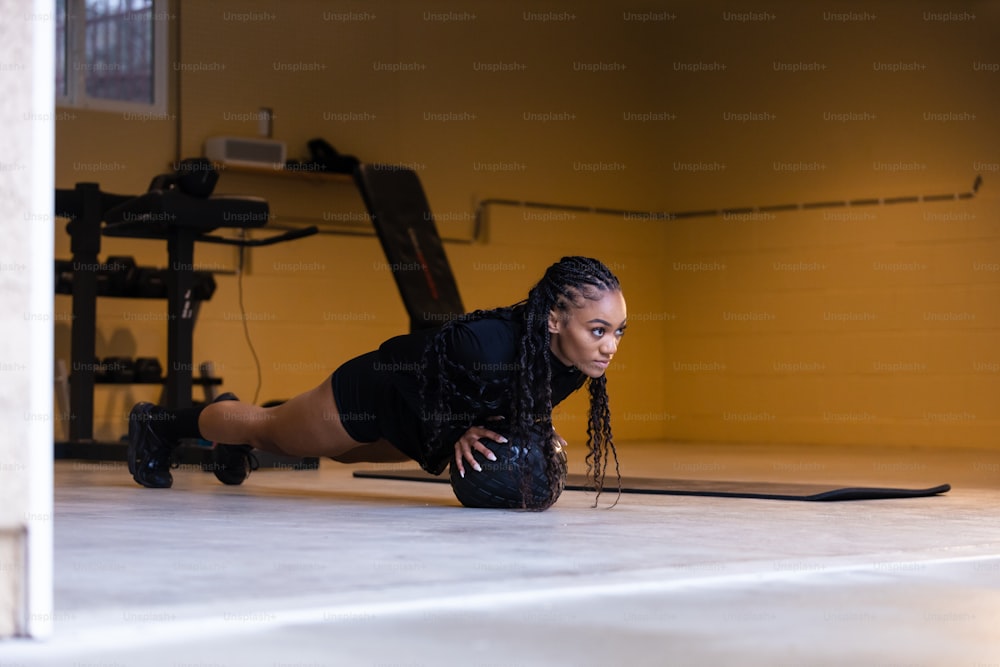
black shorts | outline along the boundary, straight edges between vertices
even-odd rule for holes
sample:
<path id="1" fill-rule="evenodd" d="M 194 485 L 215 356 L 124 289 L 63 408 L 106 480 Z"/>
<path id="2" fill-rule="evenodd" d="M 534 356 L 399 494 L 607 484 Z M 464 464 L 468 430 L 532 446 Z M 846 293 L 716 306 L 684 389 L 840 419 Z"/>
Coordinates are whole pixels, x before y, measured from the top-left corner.
<path id="1" fill-rule="evenodd" d="M 334 399 L 344 428 L 350 437 L 358 442 L 367 443 L 374 442 L 384 437 L 379 427 L 377 411 L 384 399 L 387 388 L 385 384 L 385 374 L 380 372 L 379 355 L 376 350 L 350 360 L 341 365 L 331 376 L 331 381 Z"/>

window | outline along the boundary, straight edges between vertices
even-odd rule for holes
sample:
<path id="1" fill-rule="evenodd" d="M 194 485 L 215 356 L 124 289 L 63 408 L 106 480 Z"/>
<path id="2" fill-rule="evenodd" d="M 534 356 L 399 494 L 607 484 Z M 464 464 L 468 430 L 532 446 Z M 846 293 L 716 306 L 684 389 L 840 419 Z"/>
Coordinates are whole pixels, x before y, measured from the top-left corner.
<path id="1" fill-rule="evenodd" d="M 58 104 L 100 110 L 166 113 L 167 38 L 169 15 L 165 10 L 167 0 L 56 0 L 56 92 Z"/>

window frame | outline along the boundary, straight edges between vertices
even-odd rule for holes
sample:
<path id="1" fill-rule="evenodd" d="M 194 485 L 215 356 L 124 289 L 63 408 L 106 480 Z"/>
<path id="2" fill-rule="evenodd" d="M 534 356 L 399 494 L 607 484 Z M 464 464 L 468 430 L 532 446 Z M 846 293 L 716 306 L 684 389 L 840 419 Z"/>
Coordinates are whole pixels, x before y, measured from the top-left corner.
<path id="1" fill-rule="evenodd" d="M 89 96 L 86 91 L 86 78 L 87 68 L 78 66 L 81 62 L 86 66 L 86 0 L 66 0 L 65 91 L 56 88 L 56 106 L 93 111 L 166 115 L 168 110 L 168 26 L 173 17 L 169 12 L 169 0 L 152 0 L 152 52 L 151 56 L 153 80 L 152 89 L 152 102 L 134 102 Z"/>

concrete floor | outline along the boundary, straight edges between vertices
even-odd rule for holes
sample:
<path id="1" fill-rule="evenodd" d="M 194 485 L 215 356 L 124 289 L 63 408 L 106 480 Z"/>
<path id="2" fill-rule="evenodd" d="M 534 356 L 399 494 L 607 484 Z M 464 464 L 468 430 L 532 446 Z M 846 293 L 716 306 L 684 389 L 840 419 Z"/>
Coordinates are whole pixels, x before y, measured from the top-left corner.
<path id="1" fill-rule="evenodd" d="M 950 493 L 932 498 L 824 503 L 625 494 L 616 508 L 592 507 L 592 495 L 569 491 L 544 514 L 460 509 L 446 485 L 353 479 L 353 467 L 324 462 L 319 471 L 256 472 L 243 487 L 225 487 L 200 470 L 177 469 L 173 490 L 151 490 L 135 487 L 122 463 L 59 461 L 56 466 L 56 635 L 48 642 L 0 642 L 0 666 L 57 665 L 91 666 L 128 665 L 313 667 L 323 665 L 763 665 L 1000 666 L 1000 451 L 780 447 L 633 443 L 620 446 L 624 475 L 680 478 L 831 482 L 849 485 L 954 485 Z"/>

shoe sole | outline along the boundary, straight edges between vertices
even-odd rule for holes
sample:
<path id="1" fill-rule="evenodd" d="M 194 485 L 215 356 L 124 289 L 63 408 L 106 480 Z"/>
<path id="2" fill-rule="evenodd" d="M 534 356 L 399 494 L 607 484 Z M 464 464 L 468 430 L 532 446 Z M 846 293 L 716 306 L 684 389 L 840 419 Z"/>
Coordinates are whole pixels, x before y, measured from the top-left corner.
<path id="1" fill-rule="evenodd" d="M 143 481 L 138 474 L 138 454 L 137 447 L 139 439 L 143 436 L 142 431 L 145 425 L 144 421 L 140 419 L 140 415 L 145 416 L 154 405 L 148 402 L 142 402 L 135 405 L 130 413 L 129 418 L 127 458 L 128 467 L 134 481 L 145 488 L 168 488 L 172 486 L 172 482 L 166 486 L 150 485 Z"/>

